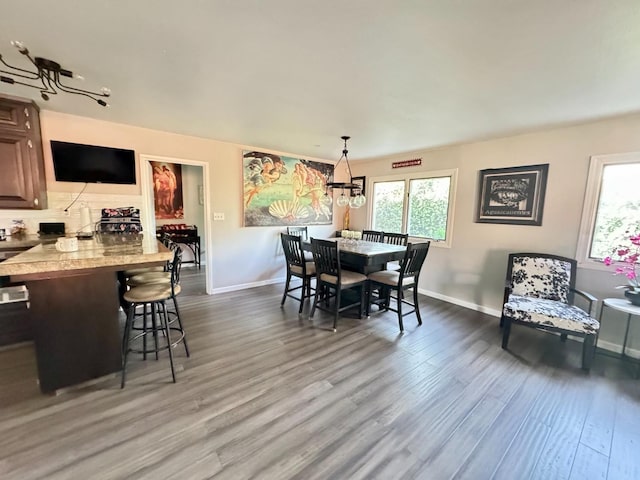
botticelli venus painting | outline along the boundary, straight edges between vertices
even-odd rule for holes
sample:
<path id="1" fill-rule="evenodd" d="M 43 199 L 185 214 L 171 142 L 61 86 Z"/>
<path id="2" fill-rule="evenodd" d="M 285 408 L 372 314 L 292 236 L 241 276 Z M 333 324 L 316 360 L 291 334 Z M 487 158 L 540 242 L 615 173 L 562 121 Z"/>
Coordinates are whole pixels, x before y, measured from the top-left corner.
<path id="1" fill-rule="evenodd" d="M 255 151 L 244 151 L 243 156 L 243 171 L 244 187 L 243 191 L 244 219 L 244 226 L 276 226 L 332 224 L 332 207 L 322 201 L 326 191 L 326 183 L 333 175 L 333 164 L 306 160 Z"/>

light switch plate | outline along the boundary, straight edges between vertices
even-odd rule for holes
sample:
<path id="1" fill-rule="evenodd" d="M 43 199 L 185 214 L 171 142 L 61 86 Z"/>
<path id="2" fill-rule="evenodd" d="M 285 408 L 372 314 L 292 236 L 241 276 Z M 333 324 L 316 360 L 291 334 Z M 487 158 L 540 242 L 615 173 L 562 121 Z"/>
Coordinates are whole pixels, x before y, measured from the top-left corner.
<path id="1" fill-rule="evenodd" d="M 225 218 L 224 213 L 218 212 L 214 212 L 213 215 L 213 220 L 216 221 L 224 221 Z"/>

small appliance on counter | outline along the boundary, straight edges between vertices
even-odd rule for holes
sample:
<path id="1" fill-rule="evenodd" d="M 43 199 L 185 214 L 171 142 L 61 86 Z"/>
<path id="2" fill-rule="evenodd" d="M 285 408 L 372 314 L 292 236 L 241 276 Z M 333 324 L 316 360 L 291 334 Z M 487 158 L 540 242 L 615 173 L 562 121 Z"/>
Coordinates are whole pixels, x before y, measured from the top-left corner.
<path id="1" fill-rule="evenodd" d="M 44 236 L 65 235 L 65 222 L 40 222 L 39 225 L 39 230 L 38 232 L 40 236 Z"/>

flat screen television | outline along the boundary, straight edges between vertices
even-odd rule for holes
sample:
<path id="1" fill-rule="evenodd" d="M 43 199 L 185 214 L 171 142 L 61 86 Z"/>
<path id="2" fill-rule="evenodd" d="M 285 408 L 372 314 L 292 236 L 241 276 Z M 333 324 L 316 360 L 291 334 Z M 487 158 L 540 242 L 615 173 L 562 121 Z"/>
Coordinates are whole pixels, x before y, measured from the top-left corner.
<path id="1" fill-rule="evenodd" d="M 91 183 L 120 184 L 136 184 L 135 161 L 135 152 L 131 150 L 71 143 L 58 141 L 51 141 L 52 156 L 55 176 L 56 181 Z"/>

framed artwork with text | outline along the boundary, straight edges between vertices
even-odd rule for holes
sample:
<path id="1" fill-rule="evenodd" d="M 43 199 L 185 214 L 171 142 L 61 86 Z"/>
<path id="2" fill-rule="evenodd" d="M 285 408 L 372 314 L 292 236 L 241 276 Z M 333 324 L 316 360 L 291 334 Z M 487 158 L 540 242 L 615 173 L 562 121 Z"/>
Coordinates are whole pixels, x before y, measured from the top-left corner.
<path id="1" fill-rule="evenodd" d="M 476 222 L 485 223 L 494 223 L 518 225 L 530 225 L 541 226 L 542 220 L 545 193 L 549 164 L 536 165 L 480 170 L 479 175 L 479 192 L 477 209 Z"/>

